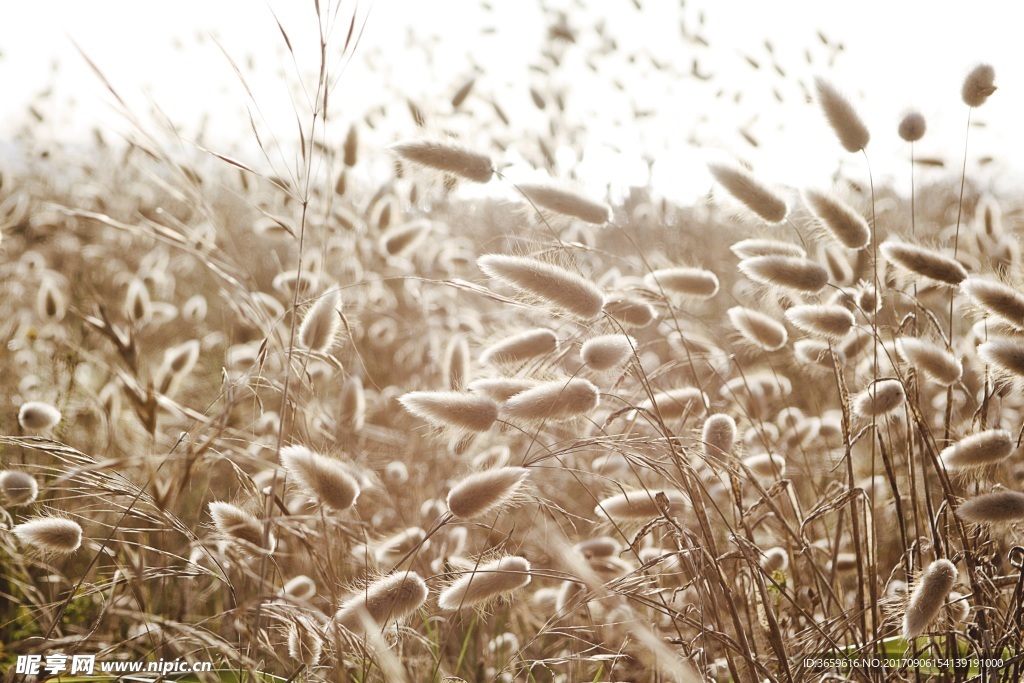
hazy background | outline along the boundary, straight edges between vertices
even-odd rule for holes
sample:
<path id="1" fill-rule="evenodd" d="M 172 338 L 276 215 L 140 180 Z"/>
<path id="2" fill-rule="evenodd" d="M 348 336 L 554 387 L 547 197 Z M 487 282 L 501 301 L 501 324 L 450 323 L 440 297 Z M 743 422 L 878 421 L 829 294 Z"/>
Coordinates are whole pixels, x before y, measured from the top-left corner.
<path id="1" fill-rule="evenodd" d="M 826 184 L 843 162 L 850 177 L 863 174 L 863 159 L 843 153 L 804 92 L 814 75 L 825 75 L 853 98 L 873 134 L 869 152 L 876 179 L 907 182 L 909 149 L 894 133 L 901 114 L 913 106 L 927 117 L 929 129 L 916 154 L 945 161 L 949 172 L 960 170 L 967 110 L 958 96 L 963 75 L 980 60 L 995 65 L 999 90 L 974 116 L 969 163 L 986 160 L 980 181 L 1014 188 L 1021 180 L 1024 108 L 1019 40 L 1021 10 L 1002 1 L 973 3 L 868 1 L 857 3 L 714 1 L 684 3 L 620 0 L 533 3 L 492 1 L 493 9 L 471 0 L 430 3 L 408 0 L 381 0 L 331 6 L 331 39 L 340 46 L 354 13 L 361 41 L 332 95 L 335 139 L 366 112 L 383 106 L 370 140 L 382 144 L 417 133 L 403 100 L 417 102 L 433 125 L 476 127 L 511 141 L 543 131 L 547 120 L 530 99 L 529 87 L 544 95 L 564 93 L 566 119 L 585 131 L 582 158 L 564 148 L 559 158 L 584 184 L 615 189 L 651 180 L 659 191 L 679 198 L 704 194 L 710 185 L 703 165 L 709 158 L 726 157 L 748 161 L 765 180 L 797 186 Z M 295 103 L 315 81 L 317 25 L 313 2 L 210 2 L 142 3 L 125 0 L 91 3 L 58 0 L 10 7 L 0 32 L 0 79 L 5 85 L 0 111 L 5 140 L 32 121 L 32 140 L 89 141 L 95 128 L 113 141 L 130 128 L 73 43 L 90 57 L 147 126 L 168 127 L 153 111 L 155 104 L 186 139 L 200 138 L 205 146 L 245 157 L 256 153 L 246 107 L 282 139 L 296 136 Z M 541 52 L 552 45 L 551 25 L 566 26 L 576 42 L 558 71 L 540 73 Z M 457 116 L 450 116 L 450 95 L 475 74 L 474 92 Z M 256 98 L 251 102 L 224 52 L 237 63 Z M 490 102 L 498 102 L 512 121 L 508 127 L 496 122 Z M 293 43 L 295 59 L 287 51 L 275 15 Z M 337 74 L 346 62 L 337 52 L 330 57 Z"/>

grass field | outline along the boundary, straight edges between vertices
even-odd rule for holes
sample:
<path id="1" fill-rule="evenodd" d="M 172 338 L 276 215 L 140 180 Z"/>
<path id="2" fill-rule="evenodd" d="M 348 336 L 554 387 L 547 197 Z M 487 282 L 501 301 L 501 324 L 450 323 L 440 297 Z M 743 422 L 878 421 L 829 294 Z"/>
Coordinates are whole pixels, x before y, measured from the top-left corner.
<path id="1" fill-rule="evenodd" d="M 641 186 L 614 201 L 575 182 L 561 151 L 582 149 L 586 131 L 560 126 L 561 91 L 530 93 L 548 125 L 518 143 L 501 134 L 507 117 L 471 80 L 434 103 L 394 102 L 408 122 L 404 133 L 382 143 L 380 111 L 335 122 L 336 61 L 359 48 L 357 30 L 324 36 L 319 74 L 296 100 L 297 130 L 260 136 L 251 158 L 181 144 L 128 111 L 125 145 L 98 140 L 90 152 L 32 147 L 0 183 L 1 371 L 10 388 L 0 396 L 0 666 L 9 681 L 34 679 L 17 668 L 17 656 L 92 655 L 97 662 L 212 662 L 214 671 L 177 677 L 184 681 L 621 681 L 1020 680 L 1024 588 L 1021 565 L 1024 327 L 1019 198 L 988 194 L 967 138 L 962 170 L 916 182 L 910 196 L 838 175 L 810 188 L 779 187 L 740 164 L 714 164 L 712 198 L 682 207 Z M 806 87 L 835 134 L 812 142 L 848 151 L 848 166 L 865 169 L 876 147 L 906 149 L 908 177 L 927 122 L 913 114 L 887 130 L 867 130 L 839 84 L 824 76 Z M 992 68 L 981 66 L 961 86 L 964 121 L 997 93 Z M 572 30 L 553 17 L 548 70 L 574 61 Z M 503 172 L 510 158 L 526 158 L 550 180 L 515 184 Z M 449 136 L 445 112 L 474 129 Z M 95 675 L 64 675 L 62 681 L 109 680 Z"/>

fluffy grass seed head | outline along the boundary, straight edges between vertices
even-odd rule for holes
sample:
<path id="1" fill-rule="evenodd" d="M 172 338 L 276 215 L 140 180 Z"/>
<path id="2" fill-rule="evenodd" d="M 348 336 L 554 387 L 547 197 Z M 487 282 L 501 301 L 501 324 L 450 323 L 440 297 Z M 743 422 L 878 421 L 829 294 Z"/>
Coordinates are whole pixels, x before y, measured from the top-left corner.
<path id="1" fill-rule="evenodd" d="M 26 472 L 18 470 L 0 471 L 0 491 L 10 505 L 23 505 L 31 503 L 37 498 L 39 489 L 35 478 Z"/>
<path id="2" fill-rule="evenodd" d="M 333 619 L 334 623 L 354 633 L 359 634 L 364 632 L 364 624 L 367 617 L 382 628 L 393 622 L 401 620 L 412 614 L 426 602 L 429 592 L 425 583 L 418 573 L 410 571 L 399 571 L 376 580 L 343 602 Z"/>
<path id="3" fill-rule="evenodd" d="M 772 239 L 750 238 L 735 243 L 730 246 L 730 250 L 740 259 L 744 259 L 762 256 L 770 256 L 775 255 L 801 258 L 806 257 L 806 251 L 798 245 L 791 243 Z"/>
<path id="4" fill-rule="evenodd" d="M 702 431 L 702 447 L 704 455 L 711 461 L 721 461 L 732 455 L 737 435 L 737 428 L 735 420 L 728 414 L 718 413 L 710 416 L 705 420 Z"/>
<path id="5" fill-rule="evenodd" d="M 865 418 L 879 417 L 889 414 L 902 406 L 905 400 L 905 391 L 903 385 L 896 379 L 881 379 L 874 382 L 854 397 L 853 402 L 853 412 Z"/>
<path id="6" fill-rule="evenodd" d="M 837 242 L 849 249 L 857 250 L 865 247 L 870 243 L 871 233 L 868 223 L 861 215 L 845 203 L 828 193 L 812 189 L 806 189 L 802 194 L 804 202 L 813 215 L 817 218 L 820 223 Z"/>
<path id="7" fill-rule="evenodd" d="M 788 336 L 785 326 L 769 316 L 752 309 L 738 306 L 728 309 L 727 314 L 734 328 L 749 342 L 766 351 L 775 351 L 783 348 L 787 344 Z"/>
<path id="8" fill-rule="evenodd" d="M 359 485 L 340 462 L 312 451 L 302 445 L 293 445 L 281 448 L 280 459 L 282 464 L 303 490 L 315 498 L 320 504 L 329 509 L 338 512 L 346 510 L 354 505 L 360 493 Z"/>
<path id="9" fill-rule="evenodd" d="M 673 421 L 684 417 L 702 416 L 706 414 L 709 401 L 705 393 L 694 387 L 681 387 L 664 391 L 659 391 L 654 393 L 652 398 L 645 399 L 637 404 L 637 411 L 660 415 L 663 420 Z"/>
<path id="10" fill-rule="evenodd" d="M 902 359 L 919 370 L 932 380 L 943 386 L 951 386 L 960 380 L 963 369 L 959 359 L 942 346 L 918 338 L 904 337 L 897 340 L 896 345 L 897 352 Z"/>
<path id="11" fill-rule="evenodd" d="M 536 386 L 539 382 L 535 379 L 516 377 L 497 377 L 495 378 L 483 378 L 472 381 L 467 387 L 471 392 L 478 393 L 488 397 L 495 402 L 499 404 L 503 403 L 513 396 Z"/>
<path id="12" fill-rule="evenodd" d="M 940 559 L 931 563 L 920 576 L 911 594 L 903 620 L 902 634 L 904 639 L 908 640 L 916 637 L 925 631 L 941 610 L 958 576 L 958 572 L 953 563 L 945 559 Z"/>
<path id="13" fill-rule="evenodd" d="M 644 278 L 644 282 L 647 287 L 655 292 L 659 292 L 663 289 L 668 292 L 703 299 L 707 299 L 715 296 L 719 289 L 719 279 L 712 271 L 698 268 L 676 267 L 657 270 L 647 274 Z"/>
<path id="14" fill-rule="evenodd" d="M 291 658 L 309 668 L 316 667 L 322 655 L 323 639 L 315 626 L 307 617 L 298 616 L 290 622 L 287 637 L 288 653 Z"/>
<path id="15" fill-rule="evenodd" d="M 923 138 L 926 131 L 926 122 L 924 116 L 920 113 L 916 111 L 910 111 L 902 119 L 898 127 L 898 134 L 904 141 L 911 142 L 915 142 Z"/>
<path id="16" fill-rule="evenodd" d="M 788 207 L 784 198 L 758 180 L 750 173 L 736 166 L 718 163 L 712 163 L 707 166 L 715 180 L 733 197 L 766 222 L 773 224 L 783 222 L 788 212 Z"/>
<path id="17" fill-rule="evenodd" d="M 792 306 L 785 313 L 786 318 L 796 327 L 811 335 L 835 342 L 841 341 L 854 325 L 855 320 L 853 314 L 843 306 L 822 304 Z"/>
<path id="18" fill-rule="evenodd" d="M 537 357 L 555 353 L 559 347 L 558 337 L 552 330 L 545 328 L 539 328 L 524 331 L 509 337 L 485 349 L 480 356 L 480 362 L 487 365 L 505 365 L 516 364 Z"/>
<path id="19" fill-rule="evenodd" d="M 44 516 L 30 519 L 14 526 L 11 531 L 27 549 L 33 552 L 43 554 L 65 555 L 75 552 L 81 546 L 83 533 L 81 526 L 76 522 L 62 517 Z"/>
<path id="20" fill-rule="evenodd" d="M 659 499 L 662 495 L 667 505 L 668 514 L 679 515 L 684 513 L 690 509 L 690 502 L 684 494 L 675 490 L 658 490 L 638 489 L 621 493 L 602 499 L 595 508 L 594 512 L 597 516 L 610 520 L 649 520 L 662 515 Z"/>
<path id="21" fill-rule="evenodd" d="M 978 107 L 985 103 L 989 96 L 995 92 L 997 88 L 994 84 L 995 71 L 990 64 L 979 64 L 972 69 L 964 80 L 961 93 L 963 101 L 970 107 Z"/>
<path id="22" fill-rule="evenodd" d="M 453 487 L 447 497 L 448 508 L 456 518 L 467 520 L 481 517 L 499 509 L 512 500 L 521 487 L 523 482 L 529 473 L 529 469 L 518 467 L 502 467 L 471 474 L 464 478 Z"/>
<path id="23" fill-rule="evenodd" d="M 608 334 L 590 338 L 582 345 L 580 353 L 582 359 L 589 368 L 598 371 L 605 371 L 615 369 L 622 366 L 632 355 L 637 347 L 637 342 L 633 337 L 622 334 Z"/>
<path id="24" fill-rule="evenodd" d="M 468 342 L 463 334 L 455 334 L 450 339 L 445 350 L 442 367 L 442 375 L 446 382 L 449 390 L 457 391 L 463 389 L 470 382 L 471 366 L 471 357 Z"/>
<path id="25" fill-rule="evenodd" d="M 1000 490 L 976 496 L 964 502 L 958 507 L 956 512 L 957 516 L 967 522 L 978 524 L 1002 524 L 1015 523 L 1024 521 L 1024 493 L 1008 490 Z"/>
<path id="26" fill-rule="evenodd" d="M 334 343 L 341 325 L 339 313 L 341 304 L 340 293 L 336 290 L 332 290 L 319 298 L 306 314 L 299 328 L 298 337 L 298 343 L 301 348 L 309 350 L 315 353 L 323 353 L 329 350 Z"/>
<path id="27" fill-rule="evenodd" d="M 526 559 L 518 556 L 505 556 L 492 561 L 481 564 L 465 574 L 440 593 L 438 600 L 439 607 L 446 611 L 453 611 L 482 604 L 500 596 L 526 586 L 531 581 L 530 564 Z"/>
<path id="28" fill-rule="evenodd" d="M 749 279 L 764 285 L 784 288 L 806 293 L 817 293 L 828 284 L 828 274 L 825 268 L 816 263 L 805 258 L 782 256 L 762 256 L 741 260 L 737 267 Z"/>
<path id="29" fill-rule="evenodd" d="M 566 380 L 554 380 L 542 382 L 531 388 L 512 396 L 500 407 L 503 418 L 528 422 L 563 421 L 571 420 L 588 415 L 598 408 L 600 397 L 599 389 L 592 383 L 580 377 Z"/>
<path id="30" fill-rule="evenodd" d="M 966 437 L 944 449 L 940 455 L 943 464 L 950 469 L 959 469 L 989 466 L 1005 460 L 1012 452 L 1014 448 L 1014 443 L 1010 433 L 1001 429 L 990 429 Z"/>
<path id="31" fill-rule="evenodd" d="M 969 276 L 960 283 L 961 290 L 975 303 L 987 313 L 996 317 L 1017 329 L 1024 330 L 1024 296 L 1015 289 L 993 279 L 979 276 Z"/>
<path id="32" fill-rule="evenodd" d="M 490 429 L 498 415 L 498 406 L 490 397 L 472 392 L 438 391 L 418 391 L 405 394 L 399 398 L 399 402 L 408 412 L 441 428 L 455 431 L 472 432 L 484 432 Z"/>
<path id="33" fill-rule="evenodd" d="M 1024 344 L 1015 339 L 1007 338 L 998 338 L 983 343 L 977 347 L 978 356 L 986 363 L 993 365 L 1011 375 L 1018 377 L 1024 377 Z"/>
<path id="34" fill-rule="evenodd" d="M 216 530 L 222 537 L 229 541 L 241 543 L 244 550 L 269 550 L 275 546 L 275 539 L 272 533 L 268 537 L 267 545 L 264 545 L 264 538 L 263 525 L 258 519 L 238 506 L 222 501 L 211 501 L 208 505 L 208 509 Z"/>
<path id="35" fill-rule="evenodd" d="M 821 78 L 815 78 L 815 84 L 818 102 L 829 124 L 839 139 L 844 149 L 851 153 L 863 150 L 869 142 L 870 138 L 869 131 L 847 98 L 828 82 Z"/>
<path id="36" fill-rule="evenodd" d="M 562 215 L 579 219 L 588 223 L 600 225 L 609 221 L 611 216 L 611 210 L 606 204 L 592 200 L 577 193 L 549 186 L 537 184 L 519 184 L 518 188 L 528 199 L 538 206 Z"/>
<path id="37" fill-rule="evenodd" d="M 521 294 L 529 295 L 560 312 L 564 312 L 582 320 L 592 320 L 600 314 L 605 303 L 604 295 L 595 284 L 564 268 L 532 258 L 498 254 L 490 254 L 479 257 L 476 264 L 486 274 L 510 285 Z"/>
<path id="38" fill-rule="evenodd" d="M 901 241 L 890 237 L 879 247 L 886 259 L 900 268 L 912 274 L 926 277 L 950 285 L 959 285 L 968 275 L 966 269 L 957 261 L 933 250 Z"/>
<path id="39" fill-rule="evenodd" d="M 21 405 L 18 416 L 18 422 L 22 429 L 28 432 L 42 432 L 55 426 L 61 420 L 61 413 L 57 408 L 47 403 L 36 401 L 30 401 Z"/>
<path id="40" fill-rule="evenodd" d="M 606 301 L 603 311 L 623 325 L 641 328 L 645 327 L 653 322 L 656 316 L 655 310 L 649 303 L 635 299 L 624 297 L 620 295 L 611 295 Z"/>
<path id="41" fill-rule="evenodd" d="M 493 163 L 488 156 L 452 144 L 425 140 L 395 143 L 389 149 L 402 159 L 418 165 L 445 172 L 473 182 L 484 183 L 489 182 L 494 172 Z"/>

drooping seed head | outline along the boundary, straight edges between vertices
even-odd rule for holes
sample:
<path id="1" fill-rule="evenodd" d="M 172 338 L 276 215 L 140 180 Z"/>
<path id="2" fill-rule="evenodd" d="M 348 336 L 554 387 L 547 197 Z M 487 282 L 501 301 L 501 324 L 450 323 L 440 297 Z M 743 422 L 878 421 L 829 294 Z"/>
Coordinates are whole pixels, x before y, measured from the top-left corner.
<path id="1" fill-rule="evenodd" d="M 598 371 L 612 370 L 621 367 L 633 354 L 637 346 L 636 340 L 628 335 L 620 334 L 609 334 L 590 338 L 582 345 L 580 353 L 582 360 L 592 369 Z"/>
<path id="2" fill-rule="evenodd" d="M 904 116 L 899 125 L 898 129 L 898 133 L 901 138 L 908 142 L 915 142 L 921 139 L 926 131 L 926 122 L 923 115 L 915 111 L 911 111 Z"/>
<path id="3" fill-rule="evenodd" d="M 440 593 L 437 606 L 446 611 L 453 611 L 478 605 L 525 586 L 531 582 L 530 564 L 526 559 L 518 556 L 505 556 L 496 560 L 481 564 L 465 574 Z"/>
<path id="4" fill-rule="evenodd" d="M 31 401 L 23 403 L 19 410 L 18 421 L 23 430 L 30 432 L 41 432 L 53 427 L 61 420 L 61 413 L 53 406 L 47 403 L 36 401 Z"/>
<path id="5" fill-rule="evenodd" d="M 830 194 L 812 189 L 808 189 L 803 192 L 804 202 L 811 212 L 834 239 L 847 248 L 857 250 L 865 247 L 870 243 L 871 231 L 867 221 L 858 213 L 845 203 Z"/>
<path id="6" fill-rule="evenodd" d="M 788 212 L 788 207 L 784 198 L 774 191 L 759 181 L 747 171 L 735 166 L 716 163 L 712 163 L 707 166 L 715 180 L 733 197 L 762 219 L 769 223 L 779 223 L 784 220 Z"/>
<path id="7" fill-rule="evenodd" d="M 341 324 L 339 313 L 341 302 L 340 295 L 337 290 L 332 290 L 319 298 L 306 314 L 301 323 L 298 334 L 298 343 L 301 348 L 317 353 L 323 353 L 329 350 L 334 343 Z"/>
<path id="8" fill-rule="evenodd" d="M 959 262 L 936 251 L 891 238 L 880 245 L 880 249 L 887 260 L 904 270 L 916 275 L 927 277 L 937 281 L 952 285 L 959 285 L 968 275 L 966 270 Z"/>
<path id="9" fill-rule="evenodd" d="M 488 156 L 452 144 L 430 141 L 409 141 L 395 144 L 390 147 L 391 151 L 404 160 L 423 166 L 455 175 L 466 180 L 481 183 L 489 182 L 494 172 L 493 163 Z"/>
<path id="10" fill-rule="evenodd" d="M 794 326 L 807 333 L 836 343 L 843 339 L 853 326 L 855 321 L 853 314 L 842 306 L 815 304 L 794 306 L 786 310 L 785 316 Z"/>
<path id="11" fill-rule="evenodd" d="M 818 102 L 829 124 L 839 139 L 844 149 L 851 153 L 863 150 L 867 145 L 870 139 L 869 131 L 847 98 L 828 82 L 820 78 L 816 78 L 815 83 Z"/>
<path id="12" fill-rule="evenodd" d="M 517 187 L 530 200 L 539 207 L 545 208 L 559 214 L 580 219 L 586 222 L 599 225 L 607 222 L 611 216 L 611 210 L 606 204 L 594 201 L 577 193 L 544 185 L 532 184 L 521 184 Z"/>
<path id="13" fill-rule="evenodd" d="M 334 623 L 354 633 L 359 634 L 364 632 L 364 623 L 367 618 L 383 629 L 390 623 L 401 620 L 415 612 L 426 602 L 429 591 L 423 579 L 415 572 L 399 571 L 372 582 L 364 589 L 345 600 L 333 618 Z"/>
<path id="14" fill-rule="evenodd" d="M 558 311 L 566 313 L 582 320 L 591 320 L 600 315 L 605 302 L 604 295 L 595 284 L 564 268 L 532 258 L 497 254 L 480 256 L 476 264 L 485 274 L 511 285 L 518 293 L 535 298 Z"/>
<path id="15" fill-rule="evenodd" d="M 747 341 L 767 351 L 777 351 L 786 345 L 788 337 L 786 329 L 781 323 L 762 313 L 745 307 L 738 306 L 728 309 L 727 314 L 734 328 L 741 333 Z"/>
<path id="16" fill-rule="evenodd" d="M 1024 521 L 1024 493 L 1007 490 L 1002 490 L 976 496 L 964 502 L 958 507 L 956 512 L 957 516 L 967 522 L 978 524 L 998 524 L 1015 523 Z"/>
<path id="17" fill-rule="evenodd" d="M 962 375 L 962 365 L 956 357 L 942 346 L 918 338 L 904 337 L 897 340 L 896 347 L 900 357 L 934 381 L 944 386 L 950 386 L 959 381 Z"/>
<path id="18" fill-rule="evenodd" d="M 408 393 L 399 398 L 399 401 L 408 412 L 441 428 L 459 431 L 482 432 L 489 430 L 498 416 L 498 405 L 488 397 L 477 393 L 446 391 L 417 391 Z"/>
<path id="19" fill-rule="evenodd" d="M 901 407 L 905 400 L 905 392 L 903 386 L 898 380 L 890 379 L 883 379 L 874 382 L 854 397 L 853 402 L 853 411 L 864 418 L 879 417 L 890 413 Z"/>
<path id="20" fill-rule="evenodd" d="M 480 362 L 487 365 L 509 365 L 519 363 L 537 357 L 555 353 L 559 347 L 558 338 L 552 330 L 545 328 L 539 328 L 522 332 L 507 338 L 485 349 L 480 356 Z"/>
<path id="21" fill-rule="evenodd" d="M 468 520 L 484 516 L 497 510 L 513 499 L 529 473 L 529 469 L 518 467 L 503 467 L 468 475 L 452 488 L 447 497 L 448 509 L 459 519 Z"/>
<path id="22" fill-rule="evenodd" d="M 359 494 L 359 485 L 340 462 L 314 452 L 303 446 L 295 445 L 283 447 L 280 452 L 281 463 L 295 479 L 300 487 L 326 508 L 338 512 L 343 511 L 354 505 Z"/>
<path id="23" fill-rule="evenodd" d="M 970 276 L 960 283 L 961 290 L 987 313 L 994 316 L 1018 329 L 1024 330 L 1024 296 L 1015 289 L 993 279 L 977 276 Z"/>
<path id="24" fill-rule="evenodd" d="M 1019 377 L 1024 377 L 1024 344 L 1014 339 L 1005 338 L 991 340 L 978 346 L 977 353 L 982 360 L 1012 375 Z"/>
<path id="25" fill-rule="evenodd" d="M 62 555 L 73 553 L 81 546 L 83 533 L 81 526 L 72 520 L 59 517 L 47 517 L 34 517 L 13 527 L 11 531 L 28 550 L 36 553 Z"/>
<path id="26" fill-rule="evenodd" d="M 1008 431 L 1000 429 L 990 429 L 966 437 L 944 449 L 940 455 L 941 460 L 947 468 L 954 469 L 981 467 L 998 463 L 1007 458 L 1012 453 L 1014 446 L 1013 439 Z"/>
<path id="27" fill-rule="evenodd" d="M 924 632 L 940 611 L 958 576 L 958 572 L 953 563 L 945 559 L 933 561 L 919 578 L 911 595 L 903 621 L 903 638 L 908 640 L 917 636 Z"/>
<path id="28" fill-rule="evenodd" d="M 18 470 L 0 471 L 0 491 L 10 505 L 24 505 L 33 502 L 38 495 L 38 483 L 29 473 Z"/>
<path id="29" fill-rule="evenodd" d="M 555 380 L 544 382 L 511 397 L 501 407 L 501 414 L 507 419 L 535 422 L 551 421 L 555 422 L 571 420 L 588 415 L 598 408 L 600 398 L 600 394 L 596 386 L 587 380 L 580 378 L 574 378 L 566 380 Z"/>
<path id="30" fill-rule="evenodd" d="M 719 280 L 713 272 L 699 268 L 678 267 L 656 270 L 647 274 L 644 279 L 645 286 L 656 292 L 665 291 L 703 299 L 711 298 L 717 294 L 719 287 Z"/>
<path id="31" fill-rule="evenodd" d="M 962 100 L 970 107 L 978 107 L 985 103 L 989 96 L 995 92 L 997 88 L 994 84 L 994 68 L 988 64 L 979 64 L 972 69 L 965 79 L 962 88 Z"/>
<path id="32" fill-rule="evenodd" d="M 828 284 L 828 273 L 821 265 L 807 259 L 783 256 L 762 256 L 742 260 L 738 265 L 738 269 L 749 279 L 764 285 L 785 288 L 807 293 L 817 293 Z"/>

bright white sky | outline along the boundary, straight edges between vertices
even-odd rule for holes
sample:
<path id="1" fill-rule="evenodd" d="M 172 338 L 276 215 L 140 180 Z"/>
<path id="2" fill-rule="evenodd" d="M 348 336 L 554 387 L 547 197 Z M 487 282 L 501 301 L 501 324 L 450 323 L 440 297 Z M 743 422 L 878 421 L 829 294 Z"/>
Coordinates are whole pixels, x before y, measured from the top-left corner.
<path id="1" fill-rule="evenodd" d="M 568 22 L 579 30 L 576 54 L 590 52 L 600 68 L 595 74 L 580 60 L 548 80 L 527 68 L 545 44 L 546 28 L 538 5 L 520 0 L 491 0 L 497 9 L 486 13 L 477 1 L 361 0 L 360 16 L 370 10 L 366 33 L 333 98 L 338 136 L 368 108 L 409 96 L 430 111 L 443 111 L 453 91 L 475 71 L 480 74 L 474 96 L 493 95 L 513 118 L 510 140 L 545 128 L 546 120 L 531 106 L 526 87 L 568 87 L 571 117 L 586 124 L 588 144 L 582 160 L 559 155 L 586 183 L 599 187 L 646 181 L 645 156 L 654 160 L 654 184 L 663 193 L 684 198 L 704 194 L 710 185 L 704 166 L 709 158 L 733 157 L 748 161 L 763 180 L 796 186 L 827 185 L 841 159 L 849 176 L 861 176 L 863 159 L 843 153 L 815 107 L 804 102 L 799 83 L 821 73 L 851 95 L 873 134 L 869 151 L 876 179 L 906 180 L 909 149 L 894 132 L 902 112 L 912 105 L 925 114 L 930 129 L 917 155 L 943 157 L 950 167 L 960 167 L 967 110 L 958 97 L 963 75 L 980 60 L 995 65 L 999 90 L 974 116 L 984 126 L 971 129 L 970 158 L 997 157 L 979 177 L 985 182 L 1019 186 L 1024 158 L 1024 69 L 1019 40 L 1024 10 L 1002 0 L 976 2 L 865 0 L 852 4 L 809 0 L 687 0 L 685 9 L 668 0 L 644 0 L 642 13 L 628 0 L 550 0 L 549 4 L 571 6 Z M 295 133 L 290 86 L 299 82 L 270 9 L 274 9 L 296 48 L 298 65 L 307 79 L 316 64 L 316 24 L 312 0 L 237 0 L 158 2 L 51 0 L 10 6 L 0 30 L 1 137 L 11 137 L 25 120 L 29 101 L 47 118 L 37 133 L 65 140 L 85 139 L 96 125 L 111 139 L 127 127 L 112 111 L 112 100 L 72 46 L 74 39 L 147 123 L 155 125 L 147 101 L 155 102 L 191 138 L 206 119 L 205 146 L 244 156 L 253 151 L 244 90 L 211 36 L 216 37 L 245 73 L 269 128 L 286 137 Z M 375 141 L 382 145 L 417 133 L 399 99 Z M 602 55 L 593 26 L 603 18 L 618 48 Z M 707 47 L 681 37 L 680 22 L 707 40 Z M 774 71 L 764 40 L 770 40 L 785 78 Z M 466 108 L 480 117 L 489 111 L 479 96 Z M 738 135 L 741 126 L 761 142 L 755 150 Z M 347 23 L 355 0 L 345 0 L 339 23 Z M 708 82 L 690 77 L 695 57 L 698 71 L 714 75 Z M 630 98 L 649 115 L 637 120 L 628 107 Z M 348 26 L 338 25 L 333 36 L 339 43 Z M 816 37 L 819 30 L 831 41 L 828 47 Z M 481 32 L 484 25 L 498 27 L 493 35 Z M 755 71 L 743 56 L 761 63 Z"/>

